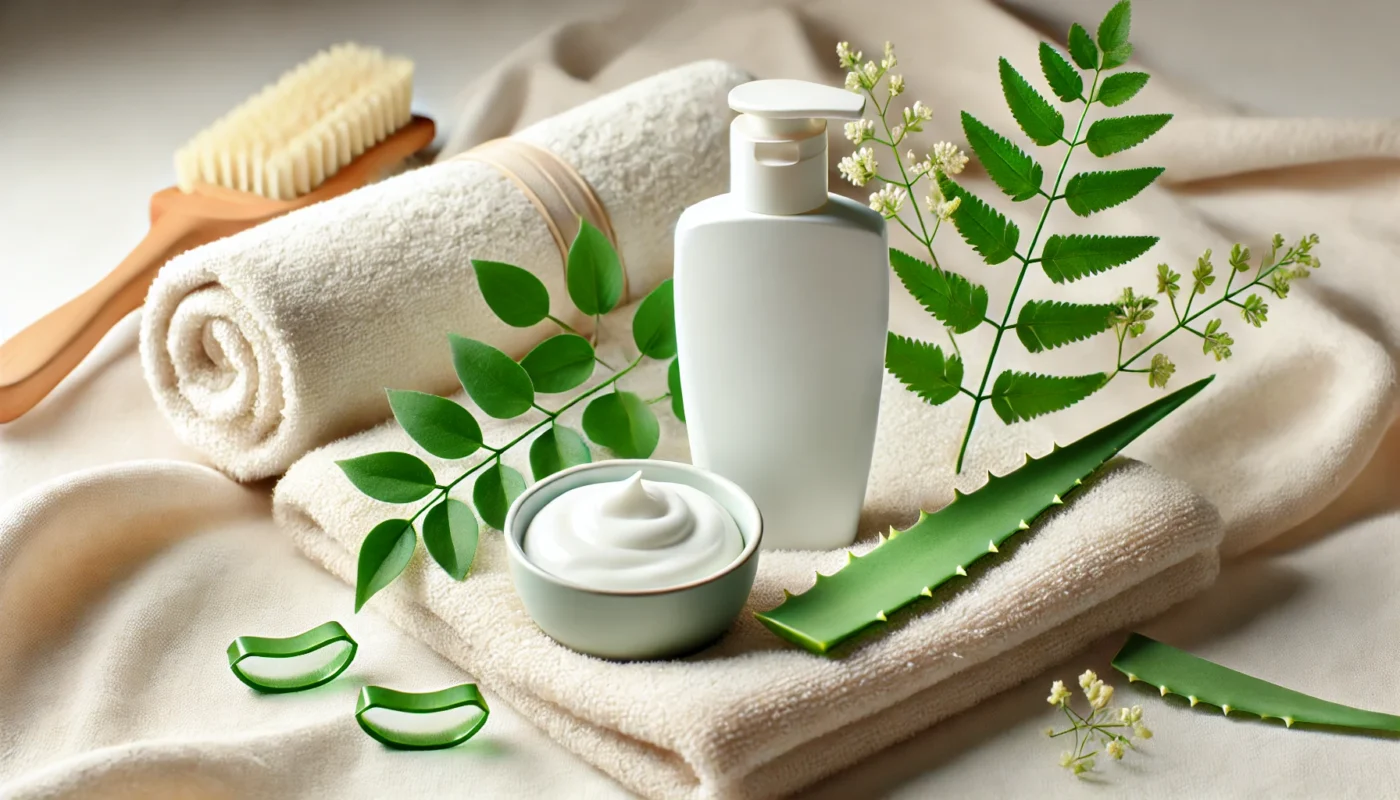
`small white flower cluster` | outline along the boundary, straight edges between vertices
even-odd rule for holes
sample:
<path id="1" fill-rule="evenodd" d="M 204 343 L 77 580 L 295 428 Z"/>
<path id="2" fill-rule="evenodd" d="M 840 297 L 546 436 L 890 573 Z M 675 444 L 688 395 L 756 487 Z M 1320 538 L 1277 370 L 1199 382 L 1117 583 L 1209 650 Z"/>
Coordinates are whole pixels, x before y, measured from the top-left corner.
<path id="1" fill-rule="evenodd" d="M 1046 729 L 1046 735 L 1052 738 L 1072 733 L 1075 737 L 1075 749 L 1061 753 L 1059 764 L 1079 776 L 1094 769 L 1096 750 L 1085 753 L 1086 748 L 1097 741 L 1103 744 L 1102 752 L 1115 760 L 1121 760 L 1126 752 L 1133 747 L 1132 738 L 1143 740 L 1152 738 L 1152 731 L 1142 724 L 1143 709 L 1137 705 L 1119 708 L 1116 717 L 1107 709 L 1114 695 L 1114 687 L 1099 679 L 1094 671 L 1088 670 L 1079 676 L 1078 682 L 1091 709 L 1087 716 L 1081 715 L 1070 706 L 1072 694 L 1063 681 L 1054 680 L 1047 701 L 1050 705 L 1061 708 L 1070 721 L 1070 727 L 1058 732 L 1051 728 Z M 1120 733 L 1121 729 L 1131 729 L 1131 735 Z"/>
<path id="2" fill-rule="evenodd" d="M 907 195 L 905 189 L 891 184 L 887 184 L 870 196 L 870 207 L 887 219 L 897 216 Z"/>
<path id="3" fill-rule="evenodd" d="M 941 172 L 950 175 L 956 175 L 961 173 L 969 161 L 969 157 L 955 145 L 949 142 L 944 141 L 936 144 L 930 154 L 929 159 Z"/>
<path id="4" fill-rule="evenodd" d="M 842 158 L 838 163 L 838 169 L 844 178 L 855 186 L 862 187 L 877 175 L 878 166 L 875 157 L 874 151 L 868 147 L 864 147 L 852 155 Z"/>
<path id="5" fill-rule="evenodd" d="M 853 144 L 859 145 L 867 140 L 875 137 L 873 120 L 866 118 L 862 119 L 845 123 L 844 128 L 845 135 Z"/>

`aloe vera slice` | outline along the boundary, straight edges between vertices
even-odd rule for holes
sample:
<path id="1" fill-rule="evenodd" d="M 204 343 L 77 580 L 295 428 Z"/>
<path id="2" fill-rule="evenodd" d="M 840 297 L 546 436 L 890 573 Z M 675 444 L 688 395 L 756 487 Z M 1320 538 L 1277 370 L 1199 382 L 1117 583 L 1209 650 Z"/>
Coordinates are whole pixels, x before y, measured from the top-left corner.
<path id="1" fill-rule="evenodd" d="M 1373 731 L 1400 732 L 1400 716 L 1364 710 L 1324 700 L 1259 679 L 1217 664 L 1140 634 L 1132 633 L 1111 664 L 1132 682 L 1143 681 L 1157 688 L 1163 696 L 1170 693 L 1186 697 L 1193 707 L 1201 703 L 1219 707 L 1227 716 L 1231 711 L 1240 710 L 1266 719 L 1280 719 L 1290 728 L 1297 722 Z"/>
<path id="2" fill-rule="evenodd" d="M 990 476 L 986 484 L 970 494 L 955 493 L 954 502 L 932 514 L 921 512 L 918 523 L 903 532 L 892 530 L 888 538 L 864 556 L 849 555 L 848 563 L 832 575 L 818 575 L 814 586 L 802 595 L 790 595 L 773 610 L 755 616 L 777 635 L 819 655 L 872 627 L 885 623 L 888 616 L 956 577 L 967 578 L 967 567 L 991 553 L 1012 536 L 1027 529 L 1045 511 L 1064 502 L 1063 498 L 1121 449 L 1203 389 L 1213 379 L 1208 377 L 1167 395 L 1038 460 L 1028 456 L 1023 466 L 1003 476 Z"/>
<path id="3" fill-rule="evenodd" d="M 489 716 L 489 707 L 475 684 L 467 683 L 431 692 L 410 693 L 373 685 L 362 687 L 355 715 L 361 728 L 370 736 L 391 748 L 410 750 L 426 750 L 450 748 L 468 740 L 483 727 Z"/>
<path id="4" fill-rule="evenodd" d="M 352 662 L 357 651 L 357 643 L 338 622 L 330 621 L 296 636 L 281 638 L 239 636 L 227 647 L 230 668 L 239 680 L 259 692 L 276 693 L 299 691 L 319 686 L 335 678 Z"/>

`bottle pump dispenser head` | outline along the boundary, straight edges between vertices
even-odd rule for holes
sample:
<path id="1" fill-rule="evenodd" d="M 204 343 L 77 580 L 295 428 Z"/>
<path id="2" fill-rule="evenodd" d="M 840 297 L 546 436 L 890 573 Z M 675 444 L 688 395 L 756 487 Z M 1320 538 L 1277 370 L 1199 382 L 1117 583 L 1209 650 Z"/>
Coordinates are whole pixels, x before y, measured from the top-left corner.
<path id="1" fill-rule="evenodd" d="M 730 107 L 741 114 L 731 124 L 731 192 L 747 210 L 763 214 L 786 215 L 800 214 L 820 208 L 827 202 L 828 170 L 826 119 L 859 119 L 864 113 L 865 97 L 846 90 L 805 81 L 780 79 L 753 81 L 733 88 L 727 97 Z"/>

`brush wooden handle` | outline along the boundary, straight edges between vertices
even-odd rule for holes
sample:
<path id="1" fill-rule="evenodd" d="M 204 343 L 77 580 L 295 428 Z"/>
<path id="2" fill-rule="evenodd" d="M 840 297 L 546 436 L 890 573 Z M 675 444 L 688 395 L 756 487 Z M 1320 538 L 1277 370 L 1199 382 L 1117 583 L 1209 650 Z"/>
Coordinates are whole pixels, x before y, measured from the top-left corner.
<path id="1" fill-rule="evenodd" d="M 216 186 L 200 185 L 188 193 L 172 187 L 153 195 L 150 206 L 152 226 L 146 237 L 115 270 L 88 290 L 0 344 L 0 423 L 11 422 L 34 407 L 57 386 L 118 322 L 141 305 L 162 264 L 181 252 L 234 234 L 285 213 L 343 194 L 366 184 L 431 143 L 436 131 L 431 119 L 414 116 L 409 123 L 335 173 L 318 188 L 293 200 L 273 200 Z"/>
<path id="2" fill-rule="evenodd" d="M 179 253 L 218 237 L 198 220 L 177 212 L 160 214 L 140 244 L 110 273 L 88 290 L 51 312 L 0 345 L 0 422 L 8 422 L 27 412 L 51 392 L 119 321 L 141 305 L 161 265 Z"/>

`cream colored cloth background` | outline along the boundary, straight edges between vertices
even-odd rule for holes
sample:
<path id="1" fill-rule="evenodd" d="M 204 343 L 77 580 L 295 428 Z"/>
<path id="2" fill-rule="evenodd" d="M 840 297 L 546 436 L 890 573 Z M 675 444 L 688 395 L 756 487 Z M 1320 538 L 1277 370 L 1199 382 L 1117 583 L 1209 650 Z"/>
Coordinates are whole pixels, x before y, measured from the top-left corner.
<path id="1" fill-rule="evenodd" d="M 426 690 L 465 677 L 371 613 L 348 619 L 351 591 L 295 555 L 268 518 L 264 485 L 243 489 L 205 468 L 169 434 L 141 384 L 128 320 L 53 400 L 0 433 L 0 490 L 12 501 L 0 539 L 0 643 L 0 675 L 0 794 L 60 796 L 323 796 L 458 792 L 466 781 L 482 796 L 618 796 L 617 785 L 576 761 L 498 702 L 488 735 L 449 753 L 410 757 L 385 751 L 358 731 L 349 715 L 358 680 Z M 1181 112 L 1156 145 L 1182 155 L 1169 176 L 1189 176 L 1159 202 L 1137 201 L 1141 215 L 1175 213 L 1173 263 L 1237 236 L 1259 244 L 1272 230 L 1322 232 L 1326 266 L 1302 297 L 1278 304 L 1263 335 L 1240 337 L 1241 362 L 1227 365 L 1212 395 L 1133 449 L 1135 456 L 1182 476 L 1219 503 L 1239 549 L 1278 533 L 1267 546 L 1227 566 L 1215 588 L 1152 625 L 1150 631 L 1261 675 L 1348 702 L 1395 710 L 1400 698 L 1383 665 L 1394 663 L 1400 602 L 1394 590 L 1397 436 L 1380 437 L 1392 414 L 1389 371 L 1397 340 L 1393 271 L 1396 180 L 1389 125 L 1241 120 L 1222 108 L 1168 96 L 1160 74 L 1137 104 Z M 792 12 L 718 9 L 663 25 L 623 62 L 649 72 L 703 50 L 765 74 L 802 75 L 828 63 L 837 31 L 872 51 L 886 35 L 902 36 L 912 92 L 938 109 L 935 130 L 953 137 L 955 110 L 963 105 L 997 120 L 990 54 L 1005 52 L 1027 73 L 1034 71 L 1032 34 L 998 10 L 970 2 L 890 8 L 889 22 L 827 4 Z M 1393 741 L 1293 731 L 1245 720 L 1224 720 L 1144 698 L 1157 736 L 1145 756 L 1102 780 L 1143 796 L 1368 796 L 1400 780 Z M 1053 720 L 1041 706 L 1045 682 L 1093 666 L 1103 672 L 1115 640 L 831 780 L 819 796 L 1101 794 L 1105 787 L 1075 784 L 1053 766 L 1056 748 L 1035 734 Z M 305 696 L 258 698 L 224 674 L 222 648 L 234 634 L 301 630 L 333 616 L 347 621 L 364 648 L 346 679 Z M 613 41 L 584 25 L 533 47 L 588 77 Z M 500 75 L 532 90 L 522 108 L 556 91 L 561 105 L 593 91 L 559 69 L 511 67 Z M 913 49 L 909 38 L 938 41 L 955 61 L 936 83 L 928 79 L 943 61 L 935 48 Z M 173 458 L 177 461 L 70 471 L 134 458 Z M 513 119 L 477 117 L 476 130 L 510 127 Z M 1062 437 L 1092 421 L 1066 417 Z"/>

